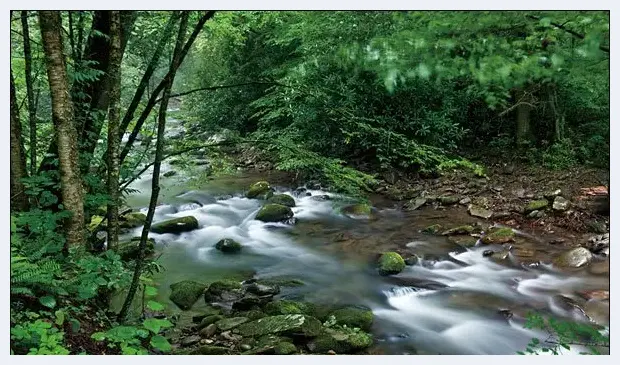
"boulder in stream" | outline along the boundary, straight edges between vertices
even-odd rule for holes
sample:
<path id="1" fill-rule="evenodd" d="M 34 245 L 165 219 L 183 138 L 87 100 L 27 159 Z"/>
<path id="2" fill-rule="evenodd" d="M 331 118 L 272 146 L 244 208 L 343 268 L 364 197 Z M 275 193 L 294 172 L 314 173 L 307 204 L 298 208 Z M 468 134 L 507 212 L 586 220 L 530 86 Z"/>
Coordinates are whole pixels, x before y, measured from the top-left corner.
<path id="1" fill-rule="evenodd" d="M 578 247 L 563 253 L 557 257 L 553 261 L 554 265 L 562 267 L 571 268 L 578 268 L 586 265 L 590 263 L 593 257 L 592 253 L 587 249 L 582 247 Z"/>
<path id="2" fill-rule="evenodd" d="M 413 199 L 407 202 L 402 208 L 406 211 L 411 211 L 419 209 L 421 207 L 427 203 L 427 199 L 423 197 L 418 197 L 420 198 Z"/>
<path id="3" fill-rule="evenodd" d="M 260 181 L 251 185 L 248 192 L 247 191 L 246 197 L 249 198 L 268 199 L 273 193 L 270 184 L 266 181 Z"/>
<path id="4" fill-rule="evenodd" d="M 511 228 L 504 227 L 502 228 L 498 228 L 490 230 L 484 237 L 482 237 L 481 241 L 486 244 L 501 244 L 514 241 L 515 233 Z"/>
<path id="5" fill-rule="evenodd" d="M 341 210 L 343 214 L 347 216 L 352 218 L 363 217 L 367 217 L 371 215 L 372 208 L 369 204 L 363 203 L 355 204 L 343 207 Z"/>
<path id="6" fill-rule="evenodd" d="M 464 226 L 460 226 L 449 229 L 441 233 L 441 234 L 445 236 L 454 235 L 461 235 L 470 234 L 474 232 L 474 227 L 470 225 L 462 225 Z"/>
<path id="7" fill-rule="evenodd" d="M 164 221 L 154 224 L 151 228 L 151 232 L 160 234 L 167 233 L 180 233 L 190 231 L 198 228 L 199 224 L 196 218 L 192 216 L 185 216 Z"/>
<path id="8" fill-rule="evenodd" d="M 278 204 L 267 204 L 262 207 L 256 215 L 255 219 L 265 222 L 284 222 L 288 220 L 293 217 L 293 213 L 290 207 Z"/>
<path id="9" fill-rule="evenodd" d="M 349 329 L 331 328 L 326 328 L 320 335 L 308 343 L 307 346 L 310 351 L 314 353 L 326 354 L 334 352 L 340 354 L 354 353 L 367 348 L 371 346 L 373 343 L 372 337 L 368 334 L 360 331 L 356 332 Z"/>
<path id="10" fill-rule="evenodd" d="M 179 282 L 170 285 L 171 292 L 170 296 L 170 300 L 183 310 L 187 310 L 191 308 L 196 301 L 200 298 L 207 286 L 203 284 L 194 281 L 187 280 Z"/>
<path id="11" fill-rule="evenodd" d="M 305 337 L 312 337 L 316 336 L 320 333 L 322 326 L 319 320 L 310 316 L 299 314 L 292 314 L 288 315 L 279 315 L 266 317 L 253 321 L 245 323 L 237 327 L 236 331 L 243 336 L 260 336 L 270 334 L 288 334 L 297 335 Z"/>
<path id="12" fill-rule="evenodd" d="M 373 315 L 372 311 L 368 308 L 363 308 L 359 307 L 349 306 L 337 310 L 331 313 L 334 317 L 337 324 L 344 325 L 350 328 L 359 328 L 365 331 L 369 331 L 371 327 L 373 320 Z"/>
<path id="13" fill-rule="evenodd" d="M 242 245 L 238 242 L 234 240 L 229 238 L 225 238 L 217 242 L 214 247 L 218 250 L 224 253 L 236 253 L 241 251 L 242 247 Z"/>
<path id="14" fill-rule="evenodd" d="M 135 237 L 127 241 L 119 242 L 118 246 L 115 248 L 115 252 L 120 256 L 122 260 L 128 261 L 129 260 L 133 260 L 137 258 L 139 253 L 139 247 L 140 237 Z M 152 238 L 148 238 L 146 243 L 145 250 L 145 254 L 149 255 L 154 252 L 155 242 Z"/>
<path id="15" fill-rule="evenodd" d="M 404 269 L 406 265 L 404 260 L 401 255 L 395 252 L 384 252 L 380 257 L 378 261 L 378 268 L 379 274 L 384 276 L 396 274 L 400 273 Z"/>
<path id="16" fill-rule="evenodd" d="M 277 194 L 270 197 L 266 202 L 270 203 L 282 205 L 289 207 L 295 207 L 296 205 L 294 198 L 289 195 L 285 194 Z"/>
<path id="17" fill-rule="evenodd" d="M 126 214 L 119 217 L 120 225 L 121 228 L 136 228 L 144 225 L 146 219 L 146 215 L 142 213 L 138 212 L 131 212 Z"/>

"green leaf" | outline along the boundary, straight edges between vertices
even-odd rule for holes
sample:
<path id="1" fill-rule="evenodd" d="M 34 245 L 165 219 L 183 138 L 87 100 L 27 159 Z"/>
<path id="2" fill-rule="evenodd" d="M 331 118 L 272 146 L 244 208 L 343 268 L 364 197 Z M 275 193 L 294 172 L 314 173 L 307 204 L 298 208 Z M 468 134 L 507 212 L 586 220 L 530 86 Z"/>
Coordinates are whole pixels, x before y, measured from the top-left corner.
<path id="1" fill-rule="evenodd" d="M 55 313 L 56 320 L 55 321 L 56 325 L 60 326 L 64 323 L 65 319 L 65 315 L 64 311 L 60 310 L 57 310 Z"/>
<path id="2" fill-rule="evenodd" d="M 164 305 L 161 304 L 161 303 L 154 301 L 150 300 L 147 302 L 147 306 L 150 310 L 157 311 L 161 311 L 165 309 Z"/>
<path id="3" fill-rule="evenodd" d="M 39 302 L 44 306 L 48 308 L 54 308 L 56 305 L 56 299 L 52 296 L 45 296 L 39 298 Z"/>
<path id="4" fill-rule="evenodd" d="M 158 292 L 157 288 L 150 286 L 146 286 L 145 289 L 145 295 L 150 297 L 155 296 L 156 296 Z"/>
<path id="5" fill-rule="evenodd" d="M 167 328 L 172 327 L 172 323 L 166 319 L 149 318 L 143 322 L 143 326 L 147 329 L 155 334 L 158 334 L 162 328 Z"/>
<path id="6" fill-rule="evenodd" d="M 166 338 L 160 335 L 156 335 L 151 339 L 150 343 L 152 347 L 159 350 L 163 352 L 167 352 L 171 350 L 171 346 L 170 344 Z"/>
<path id="7" fill-rule="evenodd" d="M 91 337 L 93 339 L 96 341 L 101 341 L 105 340 L 106 336 L 104 332 L 96 332 L 92 334 Z"/>
<path id="8" fill-rule="evenodd" d="M 551 19 L 547 17 L 545 17 L 540 19 L 539 24 L 542 26 L 547 27 L 551 25 Z"/>

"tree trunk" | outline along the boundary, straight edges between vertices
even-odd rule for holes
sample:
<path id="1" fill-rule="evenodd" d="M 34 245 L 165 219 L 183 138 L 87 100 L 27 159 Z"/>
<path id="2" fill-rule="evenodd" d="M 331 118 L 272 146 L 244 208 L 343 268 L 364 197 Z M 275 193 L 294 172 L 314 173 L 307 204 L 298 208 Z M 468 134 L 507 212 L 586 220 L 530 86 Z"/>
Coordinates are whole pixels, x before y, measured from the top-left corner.
<path id="1" fill-rule="evenodd" d="M 37 167 L 36 158 L 37 149 L 36 120 L 36 110 L 33 90 L 32 67 L 32 55 L 30 45 L 30 41 L 28 19 L 28 11 L 22 11 L 21 16 L 24 44 L 25 72 L 26 87 L 27 93 L 30 136 L 30 174 L 35 176 Z"/>
<path id="2" fill-rule="evenodd" d="M 65 210 L 71 212 L 71 216 L 65 221 L 66 239 L 64 251 L 67 252 L 69 247 L 84 244 L 84 220 L 83 189 L 80 175 L 78 157 L 77 133 L 73 119 L 73 106 L 69 91 L 69 87 L 65 60 L 63 52 L 63 44 L 61 36 L 61 20 L 59 11 L 39 11 L 39 22 L 41 30 L 41 35 L 46 61 L 48 79 L 52 104 L 52 116 L 55 132 L 55 137 L 58 148 L 59 166 L 62 203 Z"/>
<path id="3" fill-rule="evenodd" d="M 565 115 L 560 109 L 558 103 L 556 86 L 553 84 L 548 87 L 549 103 L 553 118 L 554 122 L 554 142 L 560 142 L 564 137 Z"/>
<path id="4" fill-rule="evenodd" d="M 119 132 L 120 106 L 121 72 L 121 63 L 122 59 L 121 40 L 122 36 L 121 29 L 121 17 L 119 11 L 112 11 L 110 29 L 110 40 L 111 44 L 110 55 L 110 65 L 108 71 L 111 85 L 109 94 L 110 104 L 108 116 L 108 148 L 107 159 L 108 171 L 107 182 L 108 194 L 110 198 L 107 209 L 107 214 L 108 224 L 107 228 L 108 236 L 108 249 L 114 249 L 118 244 L 118 212 L 119 190 L 119 164 L 118 155 L 120 142 L 117 137 Z"/>
<path id="5" fill-rule="evenodd" d="M 170 79 L 174 80 L 174 75 L 176 72 L 176 68 L 174 69 L 170 69 L 164 78 L 153 92 L 144 109 L 136 123 L 132 132 L 121 153 L 120 158 L 121 165 L 129 153 L 136 139 L 138 134 L 151 111 L 156 104 L 160 93 L 161 93 L 167 83 Z M 181 51 L 179 62 L 177 68 L 180 66 L 196 38 L 202 29 L 207 20 L 213 17 L 215 13 L 214 11 L 207 11 L 199 20 L 188 40 Z"/>
<path id="6" fill-rule="evenodd" d="M 525 146 L 530 143 L 531 139 L 530 119 L 531 105 L 529 100 L 527 97 L 527 92 L 522 89 L 520 89 L 515 92 L 516 99 L 518 104 L 516 110 L 516 138 L 517 146 L 521 147 Z"/>
<path id="7" fill-rule="evenodd" d="M 129 124 L 132 120 L 151 78 L 158 64 L 164 49 L 172 33 L 175 24 L 179 17 L 178 12 L 174 12 L 171 16 L 162 35 L 162 37 L 159 41 L 156 49 L 145 71 L 135 92 L 131 102 L 124 116 L 120 127 L 119 138 L 121 140 Z"/>
<path id="8" fill-rule="evenodd" d="M 169 71 L 170 77 L 166 78 L 167 82 L 164 88 L 163 98 L 160 105 L 159 113 L 155 162 L 153 169 L 152 184 L 152 191 L 146 220 L 143 228 L 139 245 L 139 253 L 134 270 L 133 279 L 126 298 L 119 315 L 119 321 L 124 322 L 138 287 L 145 256 L 146 243 L 157 203 L 160 188 L 159 183 L 160 168 L 164 150 L 164 137 L 166 118 L 166 112 L 168 105 L 169 97 L 175 73 L 181 61 L 181 51 L 187 28 L 189 12 L 185 11 L 182 15 L 177 38 Z"/>
<path id="9" fill-rule="evenodd" d="M 22 179 L 27 176 L 26 162 L 25 157 L 21 133 L 22 133 L 18 107 L 16 97 L 16 93 L 13 74 L 11 69 L 10 76 L 10 196 L 11 210 L 16 211 L 23 211 L 28 209 L 28 202 L 27 197 L 24 192 L 25 190 Z"/>

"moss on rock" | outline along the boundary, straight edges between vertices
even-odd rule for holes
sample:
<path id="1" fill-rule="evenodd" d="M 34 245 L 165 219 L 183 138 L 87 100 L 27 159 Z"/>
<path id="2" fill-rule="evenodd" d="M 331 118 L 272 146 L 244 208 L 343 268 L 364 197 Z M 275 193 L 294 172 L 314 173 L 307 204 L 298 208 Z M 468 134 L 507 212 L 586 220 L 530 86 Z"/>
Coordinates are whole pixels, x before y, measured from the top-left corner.
<path id="1" fill-rule="evenodd" d="M 530 202 L 525 208 L 525 213 L 528 213 L 537 210 L 542 210 L 546 208 L 549 204 L 549 203 L 546 199 L 543 199 L 539 200 L 535 200 Z"/>
<path id="2" fill-rule="evenodd" d="M 331 350 L 337 353 L 345 354 L 358 352 L 371 346 L 373 342 L 371 335 L 363 332 L 355 332 L 348 329 L 332 328 L 327 328 L 320 335 L 308 343 L 307 347 L 311 352 L 324 354 L 329 352 Z"/>
<path id="3" fill-rule="evenodd" d="M 273 302 L 267 303 L 264 308 L 265 313 L 272 315 L 302 314 L 310 314 L 311 308 L 307 303 L 293 301 L 287 300 L 279 300 Z"/>
<path id="4" fill-rule="evenodd" d="M 262 207 L 256 215 L 255 219 L 265 222 L 281 222 L 286 221 L 293 217 L 293 213 L 290 207 L 278 204 L 267 204 Z"/>
<path id="5" fill-rule="evenodd" d="M 219 330 L 224 331 L 230 330 L 240 325 L 249 321 L 250 320 L 246 317 L 231 317 L 233 318 L 228 318 L 222 319 L 216 322 L 215 323 Z"/>
<path id="6" fill-rule="evenodd" d="M 426 233 L 435 234 L 439 233 L 442 229 L 443 227 L 439 224 L 435 224 L 428 226 L 422 230 L 422 231 Z"/>
<path id="7" fill-rule="evenodd" d="M 132 212 L 124 215 L 120 217 L 120 226 L 123 228 L 136 228 L 144 225 L 146 219 L 146 215 L 142 213 L 136 212 Z"/>
<path id="8" fill-rule="evenodd" d="M 170 285 L 171 292 L 170 296 L 170 300 L 177 305 L 180 309 L 185 310 L 190 309 L 203 293 L 207 286 L 203 284 L 194 281 L 187 280 L 179 282 Z"/>
<path id="9" fill-rule="evenodd" d="M 289 195 L 285 194 L 277 194 L 267 199 L 267 202 L 274 204 L 278 204 L 283 205 L 289 207 L 295 207 L 296 205 L 294 198 Z"/>
<path id="10" fill-rule="evenodd" d="M 230 350 L 226 347 L 218 346 L 204 345 L 192 350 L 187 354 L 192 355 L 220 355 L 229 354 Z"/>
<path id="11" fill-rule="evenodd" d="M 139 253 L 139 247 L 140 237 L 135 237 L 127 241 L 120 242 L 115 249 L 115 252 L 120 256 L 122 260 L 126 261 L 133 260 L 137 258 Z M 154 253 L 155 243 L 154 239 L 148 238 L 146 243 L 145 250 L 145 254 L 148 255 Z"/>
<path id="12" fill-rule="evenodd" d="M 474 232 L 474 227 L 470 225 L 462 225 L 464 226 L 460 226 L 449 229 L 441 233 L 441 234 L 445 236 L 448 235 L 463 235 L 470 234 Z"/>
<path id="13" fill-rule="evenodd" d="M 160 234 L 167 233 L 180 233 L 190 231 L 198 228 L 199 224 L 196 218 L 192 216 L 187 216 L 185 217 L 181 217 L 159 222 L 151 226 L 151 232 Z"/>
<path id="14" fill-rule="evenodd" d="M 363 203 L 359 203 L 359 204 L 350 205 L 342 208 L 342 213 L 348 216 L 368 216 L 372 213 L 372 209 L 371 205 Z"/>
<path id="15" fill-rule="evenodd" d="M 514 241 L 515 233 L 511 228 L 500 228 L 492 230 L 481 239 L 482 242 L 486 244 L 501 244 Z"/>
<path id="16" fill-rule="evenodd" d="M 275 354 L 280 355 L 288 355 L 293 354 L 297 352 L 297 348 L 296 347 L 293 343 L 289 342 L 279 342 L 275 347 Z"/>
<path id="17" fill-rule="evenodd" d="M 242 245 L 238 242 L 234 240 L 229 238 L 226 238 L 219 241 L 215 244 L 215 248 L 220 251 L 224 253 L 236 253 L 241 251 L 242 247 Z"/>
<path id="18" fill-rule="evenodd" d="M 267 194 L 271 192 L 271 188 L 270 184 L 266 181 L 260 181 L 251 185 L 246 195 L 247 198 L 260 198 L 265 199 L 269 197 Z"/>
<path id="19" fill-rule="evenodd" d="M 313 317 L 300 314 L 292 314 L 288 315 L 279 315 L 262 318 L 251 322 L 245 323 L 237 327 L 236 331 L 243 336 L 260 336 L 268 334 L 288 334 L 301 335 L 307 337 L 313 337 L 318 335 L 321 329 L 321 324 L 319 320 Z"/>
<path id="20" fill-rule="evenodd" d="M 365 331 L 369 331 L 373 321 L 373 314 L 371 310 L 366 308 L 350 307 L 346 307 L 334 311 L 331 315 L 335 316 L 336 323 L 341 325 L 345 325 L 348 327 L 359 328 Z"/>
<path id="21" fill-rule="evenodd" d="M 394 252 L 386 252 L 381 255 L 378 261 L 378 270 L 381 275 L 387 275 L 398 274 L 404 269 L 406 265 L 402 257 L 398 253 Z"/>

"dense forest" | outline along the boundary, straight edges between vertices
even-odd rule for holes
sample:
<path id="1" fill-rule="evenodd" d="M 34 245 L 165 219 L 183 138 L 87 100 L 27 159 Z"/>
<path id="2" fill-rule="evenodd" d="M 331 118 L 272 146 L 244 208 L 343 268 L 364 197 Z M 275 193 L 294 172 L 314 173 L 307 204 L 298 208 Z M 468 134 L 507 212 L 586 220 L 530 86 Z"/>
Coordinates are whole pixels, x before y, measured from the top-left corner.
<path id="1" fill-rule="evenodd" d="M 12 11 L 10 64 L 11 354 L 372 354 L 609 353 L 609 245 L 610 73 L 609 11 L 72 11 Z"/>

